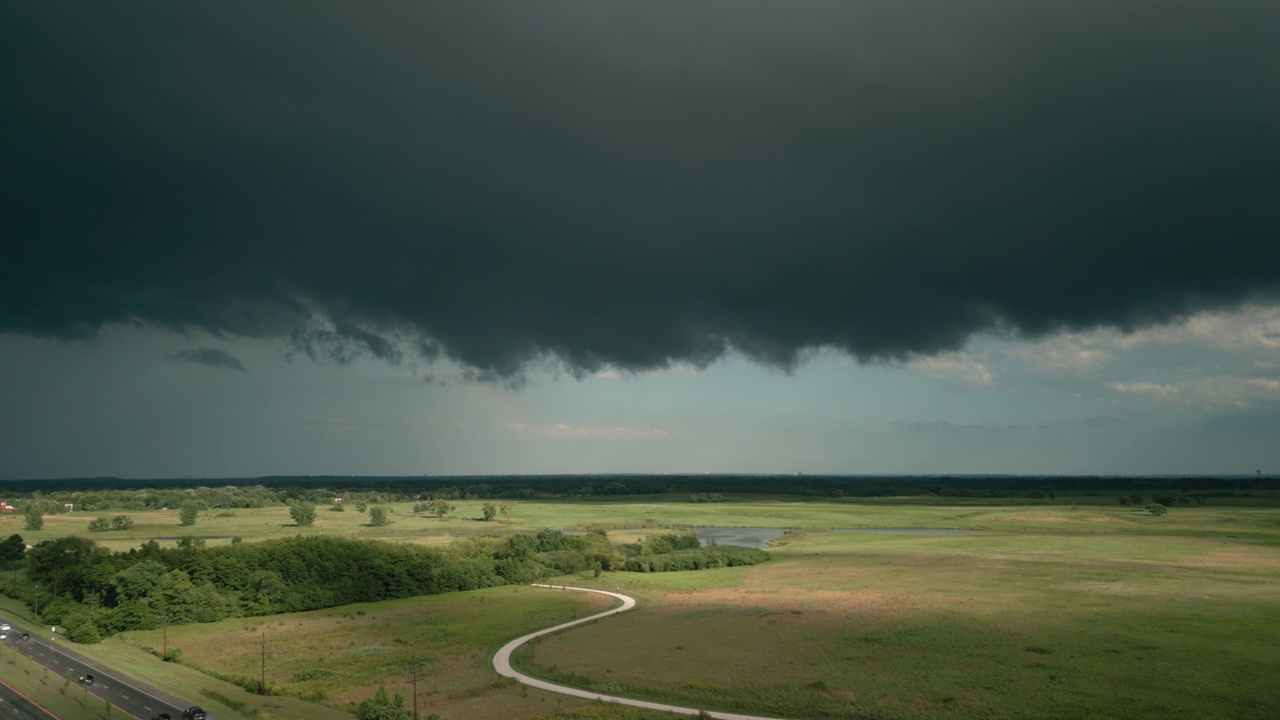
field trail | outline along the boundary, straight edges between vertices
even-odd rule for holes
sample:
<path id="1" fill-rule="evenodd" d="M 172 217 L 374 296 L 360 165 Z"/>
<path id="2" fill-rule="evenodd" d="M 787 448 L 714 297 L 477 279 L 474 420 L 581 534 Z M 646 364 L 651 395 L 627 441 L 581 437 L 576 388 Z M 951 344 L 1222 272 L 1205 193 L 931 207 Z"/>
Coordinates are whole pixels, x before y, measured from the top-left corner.
<path id="1" fill-rule="evenodd" d="M 511 654 L 519 647 L 532 639 L 635 608 L 635 598 L 618 593 L 595 589 L 556 585 L 534 584 L 535 587 L 596 593 L 622 600 L 622 605 L 603 612 L 540 630 L 514 639 L 498 650 L 494 657 L 493 663 L 496 671 L 501 675 L 512 678 L 526 685 L 548 691 L 587 699 L 619 704 L 654 710 L 695 716 L 703 713 L 719 720 L 782 720 L 777 718 L 721 712 L 665 704 L 601 694 L 586 690 L 544 681 L 521 673 L 510 665 Z"/>

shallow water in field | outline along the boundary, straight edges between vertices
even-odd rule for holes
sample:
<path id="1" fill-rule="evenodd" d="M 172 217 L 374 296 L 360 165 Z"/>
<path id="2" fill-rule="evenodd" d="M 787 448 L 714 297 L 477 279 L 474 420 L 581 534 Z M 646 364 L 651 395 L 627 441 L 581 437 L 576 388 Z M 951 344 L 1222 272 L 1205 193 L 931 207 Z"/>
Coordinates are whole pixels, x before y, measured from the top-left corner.
<path id="1" fill-rule="evenodd" d="M 705 547 L 712 544 L 721 545 L 733 545 L 757 548 L 761 548 L 767 545 L 768 541 L 785 533 L 787 530 L 783 528 L 722 527 L 721 527 L 699 527 L 695 530 L 701 546 Z"/>
<path id="2" fill-rule="evenodd" d="M 789 531 L 783 528 L 730 527 L 699 527 L 694 528 L 701 545 L 705 547 L 713 544 L 720 545 L 735 545 L 748 547 L 763 548 L 774 538 Z M 893 535 L 960 535 L 971 534 L 972 530 L 940 528 L 841 528 L 829 532 L 886 534 Z"/>

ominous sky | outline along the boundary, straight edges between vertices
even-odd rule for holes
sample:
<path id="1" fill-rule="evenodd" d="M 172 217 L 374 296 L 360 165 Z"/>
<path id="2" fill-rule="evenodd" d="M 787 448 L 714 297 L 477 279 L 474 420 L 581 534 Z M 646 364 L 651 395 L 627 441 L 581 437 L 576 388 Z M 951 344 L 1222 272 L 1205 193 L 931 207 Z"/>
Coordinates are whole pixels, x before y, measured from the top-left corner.
<path id="1" fill-rule="evenodd" d="M 1280 3 L 1227 0 L 933 0 L 626 2 L 258 2 L 89 4 L 43 0 L 0 9 L 0 477 L 645 471 L 976 472 L 1246 472 L 1280 463 Z"/>

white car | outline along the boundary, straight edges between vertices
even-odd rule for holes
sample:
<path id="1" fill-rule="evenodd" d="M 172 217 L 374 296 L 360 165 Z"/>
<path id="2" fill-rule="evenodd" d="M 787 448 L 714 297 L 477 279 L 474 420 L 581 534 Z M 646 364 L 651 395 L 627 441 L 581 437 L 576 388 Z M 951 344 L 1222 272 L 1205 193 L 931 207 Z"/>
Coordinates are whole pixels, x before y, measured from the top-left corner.
<path id="1" fill-rule="evenodd" d="M 0 632 L 8 632 L 11 630 L 11 626 L 7 623 L 0 623 Z"/>

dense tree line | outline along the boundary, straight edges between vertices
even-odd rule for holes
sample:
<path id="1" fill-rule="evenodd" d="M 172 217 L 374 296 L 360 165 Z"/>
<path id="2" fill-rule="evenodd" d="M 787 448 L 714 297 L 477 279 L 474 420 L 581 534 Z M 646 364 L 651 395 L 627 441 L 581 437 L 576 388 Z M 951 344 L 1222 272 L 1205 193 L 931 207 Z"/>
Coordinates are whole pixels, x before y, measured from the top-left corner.
<path id="1" fill-rule="evenodd" d="M 866 497 L 921 496 L 1053 499 L 1059 494 L 1115 496 L 1117 491 L 1148 493 L 1159 491 L 1223 498 L 1280 491 L 1280 478 L 1258 474 L 1220 477 L 1032 476 L 917 476 L 732 475 L 661 475 L 438 477 L 271 477 L 250 479 L 156 480 L 138 481 L 113 478 L 76 479 L 53 481 L 0 481 L 0 495 L 19 501 L 39 503 L 45 515 L 64 511 L 63 503 L 74 503 L 76 511 L 171 509 L 194 503 L 199 509 L 255 508 L 304 502 L 331 507 L 337 497 L 348 503 L 419 502 L 469 500 L 645 495 L 660 493 L 686 493 L 695 501 L 711 501 L 728 493 L 776 494 L 815 497 Z"/>
<path id="2" fill-rule="evenodd" d="M 533 533 L 465 539 L 443 548 L 318 536 L 291 538 L 207 547 L 199 538 L 185 538 L 172 548 L 162 548 L 154 541 L 126 552 L 111 552 L 86 538 L 75 536 L 43 541 L 24 553 L 21 537 L 0 543 L 0 555 L 25 565 L 25 571 L 0 578 L 0 590 L 34 605 L 39 593 L 39 615 L 44 623 L 64 626 L 71 640 L 91 643 L 119 631 L 156 628 L 165 618 L 170 623 L 211 622 L 231 617 L 311 610 L 341 605 L 529 582 L 565 573 L 631 569 L 639 571 L 690 569 L 757 562 L 769 556 L 753 549 L 746 555 L 724 547 L 699 549 L 696 537 L 669 534 L 630 545 L 615 545 L 603 531 L 574 535 L 548 529 Z"/>

